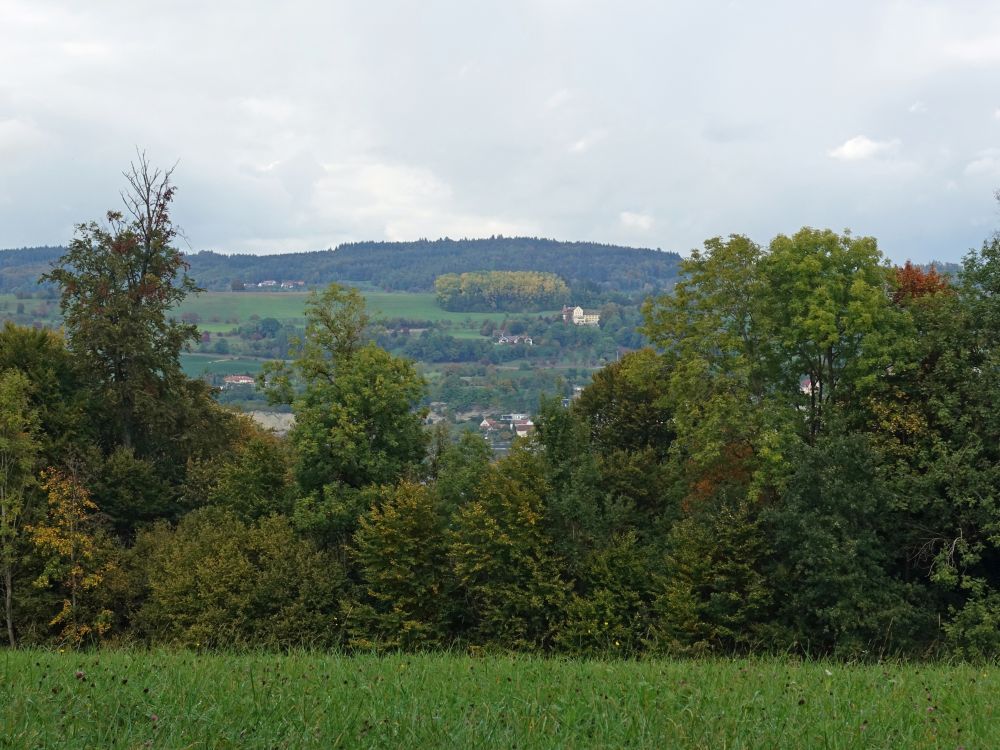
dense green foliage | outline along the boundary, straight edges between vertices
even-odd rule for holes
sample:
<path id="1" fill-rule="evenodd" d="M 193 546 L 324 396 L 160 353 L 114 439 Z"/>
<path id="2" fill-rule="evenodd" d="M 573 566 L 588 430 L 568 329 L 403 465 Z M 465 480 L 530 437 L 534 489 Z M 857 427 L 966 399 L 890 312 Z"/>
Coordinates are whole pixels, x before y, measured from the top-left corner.
<path id="1" fill-rule="evenodd" d="M 500 310 L 527 311 L 559 308 L 569 302 L 569 289 L 563 280 L 553 274 L 521 271 L 492 271 L 458 274 L 445 274 L 437 278 L 434 285 L 438 303 L 447 311 L 491 311 Z"/>
<path id="2" fill-rule="evenodd" d="M 340 655 L 294 652 L 290 654 L 208 654 L 198 651 L 103 651 L 90 654 L 63 654 L 29 650 L 9 654 L 0 667 L 0 723 L 8 747 L 81 748 L 280 748 L 402 747 L 413 748 L 729 748 L 988 748 L 1000 746 L 1000 725 L 996 720 L 997 668 L 962 665 L 848 664 L 777 659 L 597 661 L 490 655 L 476 658 L 450 654 Z"/>
<path id="3" fill-rule="evenodd" d="M 1000 415 L 1000 234 L 969 254 L 957 279 L 885 262 L 873 239 L 806 228 L 760 247 L 745 237 L 713 238 L 686 263 L 673 294 L 647 300 L 642 329 L 654 346 L 616 356 L 576 398 L 544 398 L 536 404 L 535 431 L 495 458 L 478 433 L 456 441 L 423 425 L 429 385 L 409 360 L 386 350 L 359 291 L 334 284 L 309 296 L 300 330 L 288 334 L 289 359 L 265 365 L 257 381 L 271 399 L 291 409 L 297 421 L 285 440 L 264 433 L 218 405 L 179 369 L 180 346 L 194 331 L 172 313 L 190 286 L 170 239 L 167 192 L 158 229 L 111 217 L 109 229 L 87 224 L 50 278 L 61 287 L 66 337 L 7 325 L 0 334 L 0 516 L 9 641 L 77 645 L 117 639 L 210 646 L 232 643 L 286 648 L 302 644 L 383 650 L 441 648 L 605 655 L 785 652 L 863 659 L 948 653 L 979 660 L 1000 653 Z M 483 386 L 458 370 L 443 372 L 433 387 L 459 401 Z M 607 336 L 628 318 L 609 304 L 604 329 L 559 328 L 566 336 Z M 261 318 L 261 336 L 278 336 L 281 323 Z"/>

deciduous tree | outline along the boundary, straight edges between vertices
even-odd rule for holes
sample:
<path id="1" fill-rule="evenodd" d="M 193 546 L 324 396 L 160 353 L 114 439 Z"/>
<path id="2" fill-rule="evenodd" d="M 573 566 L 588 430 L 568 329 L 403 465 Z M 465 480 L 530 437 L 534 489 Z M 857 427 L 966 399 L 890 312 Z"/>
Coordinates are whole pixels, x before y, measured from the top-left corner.
<path id="1" fill-rule="evenodd" d="M 307 304 L 305 334 L 291 364 L 279 363 L 267 367 L 262 378 L 273 401 L 291 403 L 297 419 L 290 438 L 297 451 L 296 476 L 301 492 L 324 494 L 328 485 L 356 489 L 372 484 L 391 483 L 421 464 L 427 440 L 417 404 L 424 392 L 424 382 L 409 361 L 394 357 L 364 338 L 368 319 L 363 299 L 357 291 L 334 284 L 322 292 L 312 296 Z"/>
<path id="2" fill-rule="evenodd" d="M 172 182 L 172 170 L 154 169 L 142 153 L 137 163 L 124 173 L 128 186 L 122 195 L 125 209 L 108 211 L 104 224 L 95 221 L 79 224 L 66 253 L 42 280 L 54 282 L 61 288 L 60 302 L 68 344 L 89 378 L 104 426 L 102 435 L 107 451 L 118 446 L 136 450 L 140 456 L 150 453 L 166 432 L 167 440 L 176 430 L 178 403 L 186 382 L 178 360 L 184 346 L 197 340 L 196 326 L 171 320 L 169 313 L 196 287 L 186 273 L 187 264 L 181 252 L 173 245 L 178 233 L 169 213 L 176 190 Z"/>
<path id="3" fill-rule="evenodd" d="M 42 474 L 42 488 L 48 495 L 48 508 L 44 519 L 30 527 L 34 545 L 46 561 L 43 573 L 35 582 L 38 587 L 56 586 L 64 597 L 62 608 L 50 621 L 50 626 L 61 626 L 60 640 L 77 646 L 90 638 L 102 638 L 112 627 L 114 612 L 102 604 L 100 590 L 108 578 L 117 575 L 119 571 L 112 544 L 100 527 L 97 507 L 87 490 L 76 477 L 56 469 L 50 469 Z"/>
<path id="4" fill-rule="evenodd" d="M 0 372 L 0 572 L 4 593 L 4 611 L 8 640 L 11 647 L 16 645 L 13 617 L 14 573 L 15 563 L 20 546 L 27 491 L 32 484 L 40 447 L 37 437 L 38 419 L 29 399 L 30 384 L 26 376 L 18 370 L 11 369 Z"/>

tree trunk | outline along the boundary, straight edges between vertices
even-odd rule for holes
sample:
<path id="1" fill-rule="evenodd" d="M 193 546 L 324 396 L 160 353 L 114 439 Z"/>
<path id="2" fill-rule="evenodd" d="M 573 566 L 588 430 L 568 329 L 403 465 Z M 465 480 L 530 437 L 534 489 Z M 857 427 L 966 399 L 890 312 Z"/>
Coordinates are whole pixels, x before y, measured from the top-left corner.
<path id="1" fill-rule="evenodd" d="M 4 608 L 6 627 L 11 648 L 16 646 L 13 628 L 12 609 L 12 593 L 13 583 L 12 579 L 13 539 L 8 526 L 10 519 L 8 515 L 8 494 L 5 487 L 0 487 L 0 527 L 3 531 L 3 558 Z"/>
<path id="2" fill-rule="evenodd" d="M 12 605 L 12 573 L 10 565 L 6 565 L 3 573 L 4 577 L 5 599 L 5 612 L 6 626 L 10 647 L 15 649 L 16 643 L 13 626 Z"/>

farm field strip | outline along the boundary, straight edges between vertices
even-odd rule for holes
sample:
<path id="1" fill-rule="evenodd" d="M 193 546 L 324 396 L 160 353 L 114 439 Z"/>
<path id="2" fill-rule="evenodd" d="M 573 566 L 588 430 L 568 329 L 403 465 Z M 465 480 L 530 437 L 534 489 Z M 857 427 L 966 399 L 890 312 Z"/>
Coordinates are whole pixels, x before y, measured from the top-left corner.
<path id="1" fill-rule="evenodd" d="M 297 292 L 207 292 L 187 299 L 176 310 L 177 318 L 189 312 L 198 315 L 202 325 L 212 323 L 221 326 L 220 330 L 225 331 L 235 325 L 249 321 L 251 314 L 263 318 L 271 317 L 280 320 L 298 320 L 304 318 L 304 309 L 308 294 Z M 365 292 L 365 297 L 372 317 L 401 318 L 416 320 L 445 321 L 456 323 L 472 321 L 480 324 L 486 320 L 503 321 L 507 313 L 473 313 L 444 311 L 437 305 L 434 293 L 405 293 Z M 559 311 L 549 311 L 538 315 L 556 315 Z"/>
<path id="2" fill-rule="evenodd" d="M 309 294 L 298 292 L 205 292 L 185 300 L 172 314 L 177 318 L 189 313 L 197 316 L 199 329 L 213 333 L 227 333 L 235 327 L 249 322 L 254 315 L 261 319 L 270 317 L 283 321 L 300 321 L 304 319 L 304 307 Z M 453 336 L 478 336 L 478 327 L 486 320 L 501 322 L 507 317 L 507 313 L 448 312 L 439 308 L 434 293 L 376 292 L 364 292 L 370 314 L 375 318 L 403 318 L 422 321 L 449 322 L 455 325 L 470 323 L 477 325 L 475 333 L 456 330 Z M 58 300 L 17 299 L 11 294 L 0 294 L 0 320 L 14 313 L 20 303 L 27 315 L 41 307 L 48 311 L 43 320 L 46 324 L 57 324 L 59 313 Z M 547 311 L 525 315 L 556 316 L 560 311 Z"/>
<path id="3" fill-rule="evenodd" d="M 184 353 L 180 355 L 180 365 L 187 376 L 197 378 L 205 374 L 214 375 L 228 375 L 245 374 L 256 375 L 261 369 L 266 360 L 247 357 L 233 357 L 215 354 Z"/>

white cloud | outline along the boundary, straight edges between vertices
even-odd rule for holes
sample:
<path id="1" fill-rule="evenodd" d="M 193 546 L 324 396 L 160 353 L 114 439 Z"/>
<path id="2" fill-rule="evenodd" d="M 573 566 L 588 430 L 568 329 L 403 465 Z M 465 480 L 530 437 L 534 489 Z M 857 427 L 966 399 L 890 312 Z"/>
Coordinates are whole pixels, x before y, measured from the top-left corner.
<path id="1" fill-rule="evenodd" d="M 354 229 L 355 236 L 380 236 L 389 240 L 410 240 L 445 236 L 458 237 L 481 237 L 499 233 L 509 235 L 534 233 L 538 228 L 529 223 L 468 211 L 458 205 L 452 187 L 429 169 L 410 165 L 373 161 L 326 164 L 324 168 L 325 175 L 317 181 L 312 203 L 315 212 L 324 219 L 324 223 L 339 230 Z"/>
<path id="2" fill-rule="evenodd" d="M 295 111 L 294 105 L 286 100 L 275 98 L 267 98 L 249 97 L 239 101 L 239 107 L 247 114 L 254 117 L 272 120 L 276 122 L 283 122 L 289 120 L 293 115 Z"/>
<path id="3" fill-rule="evenodd" d="M 626 228 L 633 230 L 646 231 L 650 230 L 654 223 L 654 218 L 647 214 L 636 212 L 624 211 L 619 214 L 620 223 Z"/>
<path id="4" fill-rule="evenodd" d="M 601 130 L 595 130 L 571 143 L 568 149 L 569 152 L 579 154 L 589 151 L 602 141 L 606 137 L 606 133 Z"/>
<path id="5" fill-rule="evenodd" d="M 62 43 L 60 46 L 61 51 L 68 57 L 78 61 L 92 61 L 97 62 L 110 60 L 114 58 L 114 52 L 111 47 L 106 44 L 93 40 L 73 40 Z"/>
<path id="6" fill-rule="evenodd" d="M 993 115 L 994 120 L 1000 121 L 1000 107 L 998 107 L 994 110 Z"/>
<path id="7" fill-rule="evenodd" d="M 973 65 L 990 65 L 1000 62 L 1000 34 L 989 36 L 983 36 L 952 41 L 944 46 L 946 53 L 952 58 L 960 62 Z"/>
<path id="8" fill-rule="evenodd" d="M 827 153 L 832 158 L 844 161 L 861 161 L 893 153 L 899 149 L 901 142 L 897 139 L 879 141 L 873 140 L 863 135 L 857 135 Z"/>
<path id="9" fill-rule="evenodd" d="M 573 97 L 572 92 L 564 88 L 556 91 L 548 97 L 544 105 L 546 109 L 551 110 L 557 109 L 570 101 Z"/>
<path id="10" fill-rule="evenodd" d="M 39 129 L 28 123 L 18 119 L 0 120 L 0 154 L 12 154 L 19 153 L 37 146 L 44 142 L 45 136 Z"/>
<path id="11" fill-rule="evenodd" d="M 927 112 L 927 108 L 926 104 L 922 101 L 915 101 L 908 107 L 908 111 L 912 114 L 923 114 Z"/>
<path id="12" fill-rule="evenodd" d="M 474 78 L 480 74 L 481 70 L 480 65 L 474 61 L 469 61 L 464 63 L 459 67 L 457 75 L 459 79 L 469 79 Z"/>
<path id="13" fill-rule="evenodd" d="M 1000 148 L 989 148 L 980 152 L 975 159 L 967 164 L 964 170 L 965 175 L 974 177 L 983 176 L 1000 176 Z"/>

